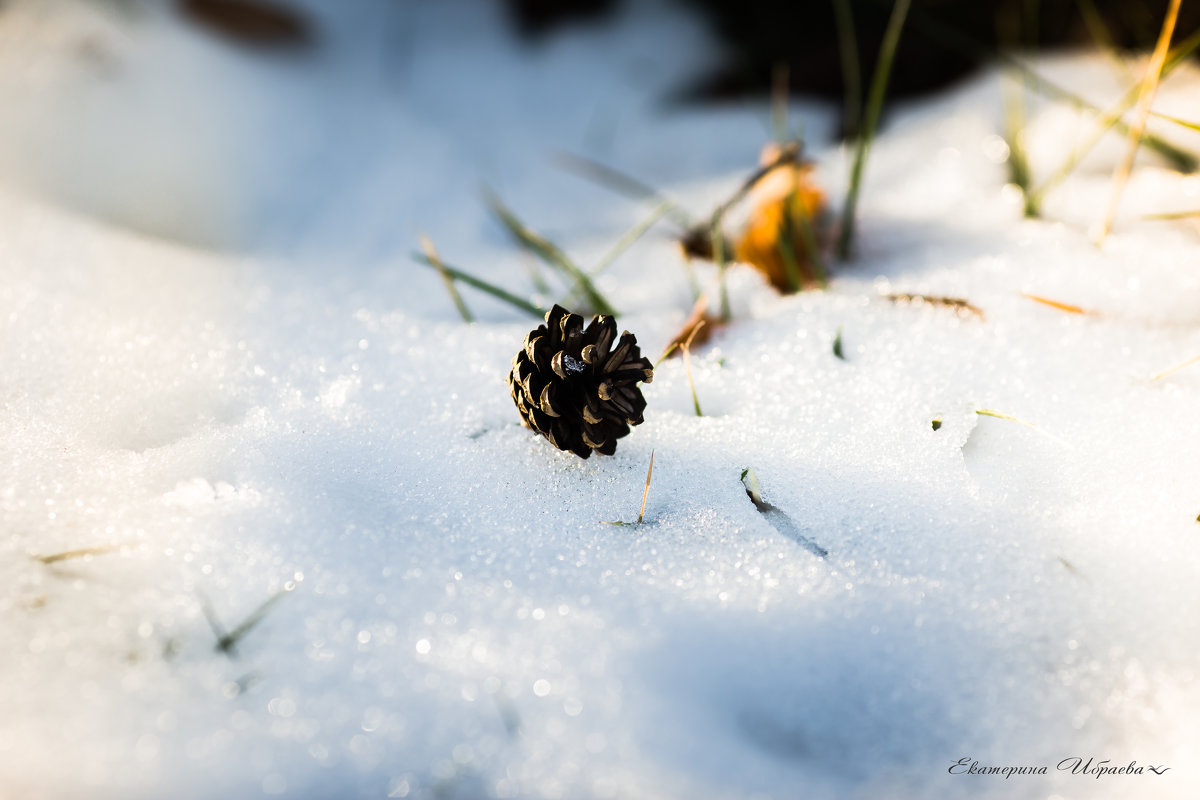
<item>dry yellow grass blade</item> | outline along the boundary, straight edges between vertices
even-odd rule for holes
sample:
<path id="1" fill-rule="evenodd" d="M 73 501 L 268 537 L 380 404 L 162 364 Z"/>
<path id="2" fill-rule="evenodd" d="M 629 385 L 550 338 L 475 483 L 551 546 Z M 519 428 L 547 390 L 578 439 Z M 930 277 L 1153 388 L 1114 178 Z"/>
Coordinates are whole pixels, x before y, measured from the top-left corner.
<path id="1" fill-rule="evenodd" d="M 1171 0 L 1153 55 L 1143 78 L 1134 120 L 1130 128 L 1129 141 L 1125 157 L 1114 173 L 1112 192 L 1107 210 L 1097 238 L 1097 245 L 1102 244 L 1110 231 L 1125 185 L 1128 180 L 1146 126 L 1177 19 L 1181 0 Z"/>
<path id="2" fill-rule="evenodd" d="M 1096 312 L 1074 305 L 1027 293 L 1022 293 L 1022 297 L 1067 313 L 1080 315 L 1097 316 Z"/>
<path id="3" fill-rule="evenodd" d="M 1151 380 L 1156 381 L 1173 374 L 1200 361 L 1200 356 L 1196 356 L 1152 376 Z"/>

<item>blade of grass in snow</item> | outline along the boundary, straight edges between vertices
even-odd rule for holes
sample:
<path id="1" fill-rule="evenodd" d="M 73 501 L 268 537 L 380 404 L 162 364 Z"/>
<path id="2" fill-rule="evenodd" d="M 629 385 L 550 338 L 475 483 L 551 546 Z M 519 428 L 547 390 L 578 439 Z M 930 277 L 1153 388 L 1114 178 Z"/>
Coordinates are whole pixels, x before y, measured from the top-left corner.
<path id="1" fill-rule="evenodd" d="M 911 25 L 930 39 L 963 56 L 981 63 L 993 59 L 1024 73 L 1031 79 L 1030 87 L 1044 95 L 1077 108 L 1101 114 L 1101 109 L 1078 94 L 1047 79 L 1013 55 L 988 46 L 949 27 L 918 7 L 911 12 Z M 1200 162 L 1196 156 L 1173 145 L 1152 134 L 1146 134 L 1144 145 L 1154 150 L 1169 161 L 1174 169 L 1186 173 L 1194 172 Z M 1186 58 L 1185 47 L 1189 53 L 1200 41 L 1200 31 L 1197 31 L 1176 49 L 1180 61 Z M 1128 127 L 1118 116 L 1110 125 L 1124 134 L 1128 133 Z M 1164 69 L 1165 75 L 1176 62 L 1174 53 Z M 881 6 L 884 0 L 875 0 Z"/>
<path id="2" fill-rule="evenodd" d="M 775 529 L 780 533 L 795 541 L 818 557 L 826 558 L 829 554 L 827 550 L 800 532 L 796 525 L 786 513 L 764 500 L 761 493 L 761 487 L 756 474 L 753 469 L 748 467 L 742 470 L 740 479 L 746 491 L 754 506 Z"/>
<path id="3" fill-rule="evenodd" d="M 1096 315 L 1096 312 L 1090 311 L 1081 307 L 1039 296 L 1026 293 L 1022 293 L 1022 297 L 1067 313 L 1082 315 Z"/>
<path id="4" fill-rule="evenodd" d="M 833 5 L 838 38 L 844 91 L 843 130 L 848 139 L 855 138 L 861 134 L 860 130 L 862 106 L 861 76 L 854 20 L 849 0 L 833 0 Z"/>
<path id="5" fill-rule="evenodd" d="M 1102 243 L 1109 233 L 1128 179 L 1148 121 L 1149 111 L 1155 97 L 1172 36 L 1174 32 L 1181 0 L 1171 0 L 1163 24 L 1159 38 L 1141 86 L 1134 123 L 1130 131 L 1126 155 L 1114 174 L 1112 192 L 1107 211 L 1101 225 L 1098 241 Z"/>
<path id="6" fill-rule="evenodd" d="M 288 590 L 281 589 L 265 601 L 257 608 L 241 623 L 229 632 L 225 632 L 213 609 L 206 599 L 202 598 L 202 608 L 217 639 L 215 649 L 231 655 L 237 644 L 263 620 L 273 607 L 284 595 L 288 594 Z"/>
<path id="7" fill-rule="evenodd" d="M 652 473 L 654 460 L 654 451 L 652 448 L 645 484 L 641 507 L 640 508 L 637 522 L 640 526 L 644 518 L 644 515 Z"/>
<path id="8" fill-rule="evenodd" d="M 719 221 L 712 229 L 713 252 L 718 272 L 720 303 L 720 314 L 723 322 L 728 323 L 731 318 L 731 310 L 727 284 L 726 274 L 728 266 L 724 240 Z"/>
<path id="9" fill-rule="evenodd" d="M 693 401 L 695 415 L 699 417 L 703 416 L 696 391 L 690 365 L 690 348 L 691 344 L 699 330 L 705 325 L 703 319 L 692 331 L 686 342 L 684 342 L 681 346 L 685 368 Z"/>
<path id="10" fill-rule="evenodd" d="M 1027 74 L 1006 66 L 1004 86 L 1004 113 L 1005 136 L 1010 152 L 1008 162 L 1010 182 L 1021 189 L 1024 200 L 1024 215 L 1031 218 L 1040 216 L 1040 207 L 1032 192 L 1032 179 L 1025 144 Z M 1020 44 L 1020 28 L 1019 17 L 1014 9 L 1011 13 L 998 12 L 998 24 L 1011 48 L 1017 48 Z"/>
<path id="11" fill-rule="evenodd" d="M 120 545 L 103 546 L 77 549 L 50 554 L 31 556 L 36 560 L 47 565 L 69 560 L 112 553 L 120 550 Z"/>
<path id="12" fill-rule="evenodd" d="M 839 326 L 836 333 L 832 346 L 833 355 L 839 359 L 845 361 L 846 359 L 843 348 L 843 330 L 842 326 Z"/>
<path id="13" fill-rule="evenodd" d="M 458 291 L 453 279 L 442 262 L 432 242 L 426 236 L 422 235 L 419 240 L 427 260 L 438 270 L 449 294 L 464 321 L 470 323 L 475 320 Z"/>
<path id="14" fill-rule="evenodd" d="M 1142 216 L 1141 219 L 1150 221 L 1159 220 L 1176 220 L 1200 217 L 1200 209 L 1194 210 L 1146 215 Z"/>
<path id="15" fill-rule="evenodd" d="M 600 274 L 605 270 L 626 250 L 631 246 L 647 232 L 661 219 L 672 211 L 675 207 L 675 203 L 670 200 L 664 200 L 643 220 L 639 222 L 622 236 L 600 259 L 590 272 L 593 277 Z"/>
<path id="16" fill-rule="evenodd" d="M 1013 422 L 1029 428 L 1061 444 L 1066 444 L 1062 439 L 1046 431 L 1034 424 L 1010 415 L 990 409 L 976 409 L 975 413 L 980 416 L 985 416 Z"/>
<path id="17" fill-rule="evenodd" d="M 637 527 L 641 525 L 643 521 L 645 508 L 652 474 L 654 458 L 654 450 L 652 450 L 644 488 L 643 496 L 641 505 L 636 523 L 630 523 L 622 521 L 603 521 L 603 524 L 624 527 Z"/>
<path id="18" fill-rule="evenodd" d="M 891 67 L 910 4 L 910 0 L 896 0 L 881 45 L 866 105 L 863 129 L 859 138 L 842 216 L 838 247 L 839 258 L 848 259 L 854 234 L 856 209 L 866 160 L 878 122 L 890 75 Z"/>
<path id="19" fill-rule="evenodd" d="M 1156 381 L 1180 371 L 1196 363 L 1200 362 L 1200 356 L 1196 356 L 1152 376 L 1151 380 Z"/>
<path id="20" fill-rule="evenodd" d="M 1156 111 L 1152 110 L 1149 113 L 1154 116 L 1194 131 L 1200 132 L 1200 123 L 1192 122 Z"/>
<path id="21" fill-rule="evenodd" d="M 518 242 L 540 258 L 548 265 L 558 270 L 578 284 L 586 299 L 598 313 L 616 316 L 617 312 L 612 306 L 598 291 L 588 276 L 573 263 L 560 248 L 527 227 L 515 215 L 494 193 L 486 191 L 485 196 L 490 208 Z"/>
<path id="22" fill-rule="evenodd" d="M 546 310 L 481 279 L 450 266 L 442 262 L 442 269 L 453 278 L 488 294 L 522 311 L 539 318 L 544 318 Z M 417 262 L 433 268 L 438 268 L 422 253 L 413 253 L 412 258 Z"/>
<path id="23" fill-rule="evenodd" d="M 1076 0 L 1076 4 L 1083 20 L 1095 45 L 1105 54 L 1110 62 L 1117 77 L 1124 83 L 1131 77 L 1128 67 L 1121 55 L 1110 34 L 1101 14 L 1092 0 Z"/>
<path id="24" fill-rule="evenodd" d="M 689 228 L 695 223 L 688 214 L 670 199 L 657 190 L 620 171 L 594 160 L 572 153 L 559 152 L 554 155 L 554 162 L 566 170 L 634 199 L 672 204 L 669 215 L 676 224 L 685 229 Z"/>

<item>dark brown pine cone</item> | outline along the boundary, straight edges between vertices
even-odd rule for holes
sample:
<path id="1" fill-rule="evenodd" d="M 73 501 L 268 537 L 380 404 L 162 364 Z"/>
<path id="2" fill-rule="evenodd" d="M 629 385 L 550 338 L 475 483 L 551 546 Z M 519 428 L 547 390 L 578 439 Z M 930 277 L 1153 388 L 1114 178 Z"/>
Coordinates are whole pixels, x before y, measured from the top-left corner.
<path id="1" fill-rule="evenodd" d="M 652 381 L 653 365 L 641 355 L 635 337 L 626 330 L 617 341 L 616 321 L 608 315 L 595 316 L 584 330 L 582 317 L 556 305 L 546 314 L 546 323 L 526 335 L 523 349 L 514 356 L 508 379 L 511 392 L 525 425 L 544 435 L 555 446 L 587 459 L 593 450 L 609 456 L 615 452 L 617 440 L 630 433 L 630 426 L 642 423 L 646 402 L 637 384 Z"/>

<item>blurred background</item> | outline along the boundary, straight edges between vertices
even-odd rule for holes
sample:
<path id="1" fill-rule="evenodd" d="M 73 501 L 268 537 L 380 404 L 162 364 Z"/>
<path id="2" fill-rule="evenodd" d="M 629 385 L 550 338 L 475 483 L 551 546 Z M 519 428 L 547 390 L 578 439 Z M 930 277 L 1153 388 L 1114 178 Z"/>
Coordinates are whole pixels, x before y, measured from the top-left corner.
<path id="1" fill-rule="evenodd" d="M 847 112 L 868 83 L 891 6 L 886 0 L 835 0 L 801 3 L 754 0 L 344 0 L 7 0 L 0 16 L 0 180 L 61 204 L 136 230 L 196 245 L 304 257 L 379 258 L 407 249 L 419 230 L 449 237 L 497 235 L 464 199 L 477 196 L 481 182 L 505 190 L 549 180 L 553 152 L 572 151 L 618 166 L 655 186 L 746 168 L 769 135 L 768 95 L 782 80 L 791 92 L 811 143 L 856 135 L 858 116 Z M 888 95 L 891 101 L 936 91 L 967 78 L 1000 48 L 1104 47 L 1114 53 L 1151 49 L 1167 3 L 1102 0 L 916 0 L 900 45 Z M 1184 6 L 1177 30 L 1185 34 L 1200 24 L 1200 6 Z M 692 122 L 717 108 L 724 111 L 695 135 Z M 553 202 L 543 223 L 555 225 Z"/>

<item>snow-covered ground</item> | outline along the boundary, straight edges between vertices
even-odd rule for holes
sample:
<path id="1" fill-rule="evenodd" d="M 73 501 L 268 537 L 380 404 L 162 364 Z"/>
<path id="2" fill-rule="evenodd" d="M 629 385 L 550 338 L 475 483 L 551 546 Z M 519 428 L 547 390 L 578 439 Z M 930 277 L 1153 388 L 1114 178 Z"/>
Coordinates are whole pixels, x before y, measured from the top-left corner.
<path id="1" fill-rule="evenodd" d="M 429 233 L 448 262 L 532 297 L 526 263 L 479 201 L 482 182 L 587 264 L 650 210 L 565 174 L 547 156 L 561 149 L 620 166 L 702 214 L 742 180 L 767 137 L 765 106 L 683 108 L 661 102 L 715 47 L 698 23 L 650 2 L 598 28 L 570 29 L 526 51 L 511 40 L 493 3 L 310 3 L 324 35 L 314 52 L 265 56 L 224 46 L 149 5 L 26 0 L 0 12 L 0 420 L 5 451 L 0 474 L 0 797 L 27 798 L 291 797 L 552 798 L 1186 798 L 1200 793 L 1200 526 L 1200 366 L 1154 382 L 1149 377 L 1200 352 L 1200 243 L 1194 223 L 1139 220 L 1150 213 L 1200 208 L 1200 181 L 1141 157 L 1111 239 L 1097 250 L 1087 230 L 1102 214 L 1122 140 L 1108 140 L 1046 204 L 1046 220 L 1024 220 L 1004 162 L 1002 75 L 986 71 L 948 95 L 894 113 L 868 164 L 858 254 L 825 291 L 781 297 L 744 266 L 729 273 L 735 320 L 691 359 L 703 417 L 696 418 L 682 362 L 665 361 L 646 390 L 647 416 L 612 456 L 578 460 L 521 428 L 503 377 L 533 319 L 464 288 L 479 323 L 462 323 L 436 275 L 408 259 L 420 233 Z M 680 259 L 664 225 L 626 254 L 598 281 L 653 358 L 685 319 L 691 302 Z M 1092 128 L 1077 111 L 1034 103 L 1027 138 L 1036 175 L 1045 176 Z M 1123 88 L 1105 58 L 1065 54 L 1039 63 L 1048 76 L 1104 103 Z M 832 111 L 796 102 L 822 183 L 840 198 L 849 156 L 830 141 Z M 1196 119 L 1200 74 L 1189 67 L 1164 84 L 1156 108 Z M 883 299 L 887 292 L 962 296 L 983 310 L 984 319 Z M 1054 768 L 1073 756 L 1170 770 L 1096 778 Z M 224 654 L 204 610 L 230 631 L 274 596 L 262 621 Z M 1048 775 L 951 775 L 962 757 L 990 766 L 1049 766 Z M 758 513 L 739 478 L 748 466 L 789 523 Z M 642 527 L 603 525 L 636 518 L 651 450 L 656 462 Z M 1097 312 L 1073 316 L 1021 296 L 1041 295 Z M 96 554 L 44 563 L 38 557 L 88 548 Z M 975 414 L 985 408 L 1038 426 Z M 797 536 L 829 550 L 820 559 Z"/>

